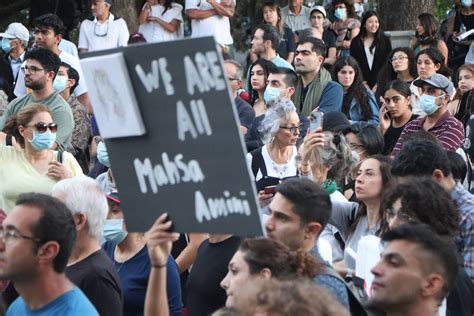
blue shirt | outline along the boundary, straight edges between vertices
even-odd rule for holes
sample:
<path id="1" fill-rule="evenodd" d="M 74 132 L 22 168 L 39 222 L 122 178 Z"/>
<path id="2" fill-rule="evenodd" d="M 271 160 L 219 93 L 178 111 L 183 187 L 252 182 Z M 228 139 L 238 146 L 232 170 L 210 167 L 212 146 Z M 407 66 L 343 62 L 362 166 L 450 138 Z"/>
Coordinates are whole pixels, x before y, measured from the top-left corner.
<path id="1" fill-rule="evenodd" d="M 324 113 L 335 112 L 340 112 L 342 107 L 343 97 L 344 94 L 342 86 L 338 82 L 332 81 L 328 81 L 322 93 L 320 100 L 319 107 L 319 111 Z"/>
<path id="2" fill-rule="evenodd" d="M 7 311 L 6 316 L 12 316 L 16 315 L 27 316 L 31 315 L 38 316 L 64 315 L 73 316 L 92 316 L 99 315 L 97 311 L 80 289 L 75 287 L 61 295 L 53 301 L 38 309 L 32 310 L 27 306 L 21 296 L 16 299 L 10 306 Z"/>
<path id="3" fill-rule="evenodd" d="M 121 282 L 124 300 L 124 315 L 130 315 L 143 314 L 144 310 L 144 305 L 149 276 L 151 270 L 151 266 L 146 245 L 133 257 L 124 262 L 119 262 L 115 261 L 114 256 L 115 245 L 111 242 L 107 242 L 102 246 L 111 259 L 118 272 Z M 170 256 L 167 263 L 167 291 L 169 310 L 170 315 L 182 315 L 181 289 L 179 271 L 174 259 Z"/>
<path id="4" fill-rule="evenodd" d="M 350 120 L 353 122 L 365 121 L 371 124 L 375 125 L 379 125 L 379 109 L 373 92 L 367 89 L 368 97 L 368 101 L 370 109 L 372 114 L 370 118 L 366 120 L 362 117 L 361 106 L 358 101 L 354 98 L 352 98 L 349 112 Z"/>
<path id="5" fill-rule="evenodd" d="M 277 54 L 271 61 L 278 67 L 281 67 L 290 69 L 294 71 L 294 69 L 292 65 L 282 58 Z"/>

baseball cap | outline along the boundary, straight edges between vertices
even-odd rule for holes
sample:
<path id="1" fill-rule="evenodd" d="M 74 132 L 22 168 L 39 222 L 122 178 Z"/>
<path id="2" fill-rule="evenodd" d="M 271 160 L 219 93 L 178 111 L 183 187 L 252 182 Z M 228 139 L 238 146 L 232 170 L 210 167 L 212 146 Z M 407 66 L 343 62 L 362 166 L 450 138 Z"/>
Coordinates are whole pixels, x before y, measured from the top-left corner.
<path id="1" fill-rule="evenodd" d="M 107 198 L 108 199 L 114 202 L 119 204 L 121 203 L 118 191 L 115 189 L 114 189 L 109 192 L 108 192 L 106 196 Z"/>
<path id="2" fill-rule="evenodd" d="M 314 11 L 318 11 L 322 14 L 325 19 L 327 15 L 326 12 L 325 8 L 322 6 L 316 6 L 312 8 L 310 16 Z"/>
<path id="3" fill-rule="evenodd" d="M 23 25 L 21 23 L 15 22 L 9 25 L 7 29 L 4 33 L 0 33 L 0 37 L 3 37 L 9 39 L 13 39 L 17 38 L 24 41 L 28 41 L 30 36 L 28 29 Z"/>
<path id="4" fill-rule="evenodd" d="M 431 86 L 442 90 L 449 94 L 451 96 L 453 95 L 455 91 L 453 83 L 446 77 L 444 75 L 438 74 L 437 73 L 426 79 L 418 79 L 413 82 L 414 85 L 418 87 L 422 87 L 423 85 L 427 84 Z"/>

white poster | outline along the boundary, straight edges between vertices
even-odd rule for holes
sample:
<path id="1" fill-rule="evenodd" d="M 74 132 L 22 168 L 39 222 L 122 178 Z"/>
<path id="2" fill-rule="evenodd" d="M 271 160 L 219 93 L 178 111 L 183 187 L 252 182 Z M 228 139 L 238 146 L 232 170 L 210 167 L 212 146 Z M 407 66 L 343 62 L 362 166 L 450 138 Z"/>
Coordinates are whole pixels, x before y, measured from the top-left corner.
<path id="1" fill-rule="evenodd" d="M 95 117 L 102 137 L 107 138 L 113 138 L 135 136 L 140 136 L 145 134 L 145 128 L 143 122 L 137 103 L 123 55 L 122 53 L 116 53 L 112 54 L 85 58 L 80 60 L 84 75 L 89 87 L 89 94 Z"/>

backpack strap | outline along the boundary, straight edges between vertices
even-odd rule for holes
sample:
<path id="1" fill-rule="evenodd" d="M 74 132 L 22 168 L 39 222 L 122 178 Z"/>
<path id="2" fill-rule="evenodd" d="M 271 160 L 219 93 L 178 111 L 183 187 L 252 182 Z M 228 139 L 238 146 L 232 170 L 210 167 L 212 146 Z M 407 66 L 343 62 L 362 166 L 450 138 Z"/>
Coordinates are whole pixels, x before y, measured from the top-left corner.
<path id="1" fill-rule="evenodd" d="M 267 177 L 267 172 L 262 154 L 262 147 L 260 147 L 251 152 L 252 158 L 251 168 L 253 174 L 255 178 L 260 168 L 263 177 Z"/>
<path id="2" fill-rule="evenodd" d="M 362 303 L 357 297 L 348 285 L 346 281 L 332 268 L 325 264 L 321 264 L 319 270 L 319 275 L 328 275 L 333 277 L 341 281 L 345 285 L 347 292 L 349 300 L 349 304 L 351 315 L 362 316 L 367 316 L 368 314 L 364 307 Z M 357 283 L 357 286 L 359 286 L 361 280 L 363 285 L 363 280 L 354 276 L 354 283 Z M 362 286 L 360 291 L 364 291 Z M 365 295 L 365 291 L 363 294 Z"/>
<path id="3" fill-rule="evenodd" d="M 13 145 L 12 140 L 12 135 L 6 135 L 5 145 L 7 146 L 11 146 Z"/>
<path id="4" fill-rule="evenodd" d="M 63 152 L 62 150 L 58 150 L 57 153 L 57 157 L 56 157 L 58 162 L 61 163 L 63 163 Z"/>

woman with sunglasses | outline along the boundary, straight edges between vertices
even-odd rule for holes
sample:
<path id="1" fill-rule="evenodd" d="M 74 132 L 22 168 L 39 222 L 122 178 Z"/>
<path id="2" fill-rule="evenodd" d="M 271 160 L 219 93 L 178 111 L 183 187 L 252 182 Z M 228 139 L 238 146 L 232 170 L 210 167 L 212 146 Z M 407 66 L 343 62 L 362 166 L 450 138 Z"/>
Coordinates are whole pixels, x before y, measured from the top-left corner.
<path id="1" fill-rule="evenodd" d="M 73 156 L 67 152 L 58 152 L 50 149 L 54 144 L 58 127 L 53 121 L 51 112 L 47 106 L 37 104 L 26 107 L 17 114 L 9 118 L 5 125 L 4 130 L 8 135 L 12 135 L 21 147 L 20 149 L 0 143 L 0 198 L 0 209 L 4 209 L 7 214 L 14 207 L 17 196 L 22 193 L 29 192 L 36 192 L 49 194 L 53 186 L 57 181 L 82 174 L 82 169 Z"/>
<path id="2" fill-rule="evenodd" d="M 265 145 L 247 154 L 247 162 L 253 173 L 260 199 L 268 199 L 272 197 L 273 193 L 269 191 L 265 192 L 265 188 L 277 185 L 285 178 L 293 177 L 298 175 L 296 160 L 297 152 L 296 143 L 300 135 L 300 130 L 301 126 L 299 117 L 295 107 L 291 100 L 284 98 L 277 98 L 274 102 L 272 107 L 267 111 L 259 129 L 263 137 Z"/>

